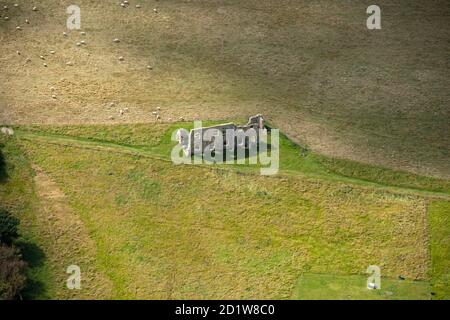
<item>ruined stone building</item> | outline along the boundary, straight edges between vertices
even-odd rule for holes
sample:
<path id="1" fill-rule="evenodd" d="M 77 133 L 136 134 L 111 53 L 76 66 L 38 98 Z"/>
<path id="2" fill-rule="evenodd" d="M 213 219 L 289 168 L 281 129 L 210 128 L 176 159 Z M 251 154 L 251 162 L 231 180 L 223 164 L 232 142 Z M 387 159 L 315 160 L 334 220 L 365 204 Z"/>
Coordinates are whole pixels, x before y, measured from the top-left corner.
<path id="1" fill-rule="evenodd" d="M 179 131 L 177 135 L 178 141 L 183 147 L 184 151 L 187 156 L 200 155 L 210 148 L 215 148 L 213 141 L 215 141 L 216 137 L 221 137 L 223 144 L 223 150 L 226 150 L 240 148 L 248 148 L 250 144 L 257 144 L 259 139 L 259 129 L 264 129 L 264 120 L 263 115 L 259 114 L 249 118 L 247 125 L 238 126 L 233 123 L 228 123 L 207 127 L 195 128 L 190 131 L 189 134 L 184 134 Z"/>

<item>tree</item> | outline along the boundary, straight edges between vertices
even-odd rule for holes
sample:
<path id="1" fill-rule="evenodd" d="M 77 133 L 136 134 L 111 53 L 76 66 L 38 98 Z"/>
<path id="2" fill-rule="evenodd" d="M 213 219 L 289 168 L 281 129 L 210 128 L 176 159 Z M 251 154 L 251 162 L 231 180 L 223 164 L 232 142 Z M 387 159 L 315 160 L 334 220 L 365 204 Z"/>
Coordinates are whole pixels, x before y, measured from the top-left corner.
<path id="1" fill-rule="evenodd" d="M 26 280 L 25 272 L 26 264 L 21 258 L 19 251 L 15 248 L 0 244 L 0 300 L 7 300 L 14 299 L 20 292 L 24 288 Z"/>
<path id="2" fill-rule="evenodd" d="M 11 215 L 7 210 L 0 208 L 0 243 L 9 244 L 11 244 L 14 239 L 18 236 L 17 229 L 17 228 L 19 224 L 19 220 Z"/>

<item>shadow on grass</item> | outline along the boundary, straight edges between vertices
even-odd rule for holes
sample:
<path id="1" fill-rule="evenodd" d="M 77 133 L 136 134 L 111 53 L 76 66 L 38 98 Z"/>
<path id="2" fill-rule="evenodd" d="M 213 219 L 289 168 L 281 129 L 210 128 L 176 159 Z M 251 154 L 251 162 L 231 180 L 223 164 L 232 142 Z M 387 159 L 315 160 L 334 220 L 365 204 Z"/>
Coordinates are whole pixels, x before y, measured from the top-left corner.
<path id="1" fill-rule="evenodd" d="M 37 272 L 43 268 L 46 258 L 45 254 L 36 244 L 21 240 L 14 244 L 21 250 L 23 260 L 27 262 L 28 266 L 27 271 L 27 279 L 25 287 L 21 293 L 22 297 L 27 300 L 34 299 L 44 299 L 48 297 L 47 293 L 47 289 L 45 285 L 42 281 L 36 279 L 37 277 Z"/>
<path id="2" fill-rule="evenodd" d="M 0 183 L 5 183 L 8 177 L 6 169 L 6 164 L 4 156 L 2 150 L 4 146 L 4 145 L 0 143 Z"/>

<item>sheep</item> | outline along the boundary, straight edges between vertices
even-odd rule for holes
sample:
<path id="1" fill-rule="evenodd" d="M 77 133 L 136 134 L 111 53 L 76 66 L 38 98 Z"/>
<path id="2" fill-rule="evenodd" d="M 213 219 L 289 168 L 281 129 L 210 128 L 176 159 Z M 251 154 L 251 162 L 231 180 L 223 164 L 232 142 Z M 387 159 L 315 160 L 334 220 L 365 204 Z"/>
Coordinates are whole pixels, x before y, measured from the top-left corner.
<path id="1" fill-rule="evenodd" d="M 25 19 L 25 23 L 28 24 L 30 24 L 30 21 L 27 19 Z"/>
<path id="2" fill-rule="evenodd" d="M 66 63 L 66 65 L 71 66 L 73 66 L 73 62 L 69 61 Z"/>
<path id="3" fill-rule="evenodd" d="M 136 4 L 136 6 L 135 7 L 139 9 L 140 7 L 141 9 L 141 5 L 140 4 Z"/>
<path id="4" fill-rule="evenodd" d="M 38 11 L 38 8 L 36 6 L 32 8 L 32 11 Z"/>
<path id="5" fill-rule="evenodd" d="M 116 37 L 113 41 L 113 42 L 118 43 L 121 41 L 117 38 Z"/>
<path id="6" fill-rule="evenodd" d="M 83 36 L 87 35 L 86 34 L 86 32 L 83 31 L 79 33 L 82 35 Z"/>
<path id="7" fill-rule="evenodd" d="M 9 20 L 9 18 L 10 17 L 6 16 L 4 18 L 5 21 Z"/>
<path id="8" fill-rule="evenodd" d="M 21 28 L 22 27 L 18 26 L 17 25 L 16 30 L 21 30 Z"/>
<path id="9" fill-rule="evenodd" d="M 120 61 L 124 61 L 124 57 L 122 56 L 121 56 L 117 59 Z"/>
<path id="10" fill-rule="evenodd" d="M 50 50 L 51 55 L 52 54 L 55 54 L 57 52 L 53 50 Z"/>
<path id="11" fill-rule="evenodd" d="M 40 55 L 40 59 L 43 60 L 45 60 L 45 57 L 42 55 Z"/>
<path id="12" fill-rule="evenodd" d="M 63 32 L 63 36 L 66 37 L 69 35 L 65 32 Z"/>

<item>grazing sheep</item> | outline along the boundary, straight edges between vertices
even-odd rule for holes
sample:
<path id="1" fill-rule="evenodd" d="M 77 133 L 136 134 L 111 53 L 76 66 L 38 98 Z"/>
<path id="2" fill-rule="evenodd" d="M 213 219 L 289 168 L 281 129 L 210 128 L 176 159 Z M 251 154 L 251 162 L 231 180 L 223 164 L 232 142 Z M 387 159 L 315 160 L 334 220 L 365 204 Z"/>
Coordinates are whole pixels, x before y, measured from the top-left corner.
<path id="1" fill-rule="evenodd" d="M 87 43 L 83 40 L 82 40 L 79 42 L 83 45 Z"/>
<path id="2" fill-rule="evenodd" d="M 117 59 L 120 61 L 124 61 L 124 57 L 122 56 L 121 56 Z"/>
<path id="3" fill-rule="evenodd" d="M 53 50 L 50 50 L 51 55 L 52 54 L 55 54 L 57 52 Z"/>
<path id="4" fill-rule="evenodd" d="M 17 25 L 16 30 L 21 30 L 21 28 L 22 27 L 18 26 Z"/>
<path id="5" fill-rule="evenodd" d="M 153 9 L 154 13 L 157 13 L 159 11 L 155 8 Z"/>
<path id="6" fill-rule="evenodd" d="M 45 60 L 45 57 L 41 55 L 40 54 L 40 59 L 43 60 Z"/>
<path id="7" fill-rule="evenodd" d="M 76 46 L 81 46 L 81 44 L 82 43 L 78 42 L 77 41 Z"/>
<path id="8" fill-rule="evenodd" d="M 113 42 L 118 43 L 121 41 L 117 38 L 116 37 L 113 41 Z"/>
<path id="9" fill-rule="evenodd" d="M 141 8 L 141 6 L 142 5 L 138 4 L 137 3 L 136 8 Z"/>
<path id="10" fill-rule="evenodd" d="M 53 94 L 52 97 L 54 99 L 58 98 L 57 97 L 57 96 Z"/>
<path id="11" fill-rule="evenodd" d="M 48 67 L 47 63 L 44 63 L 43 65 L 44 67 Z"/>

